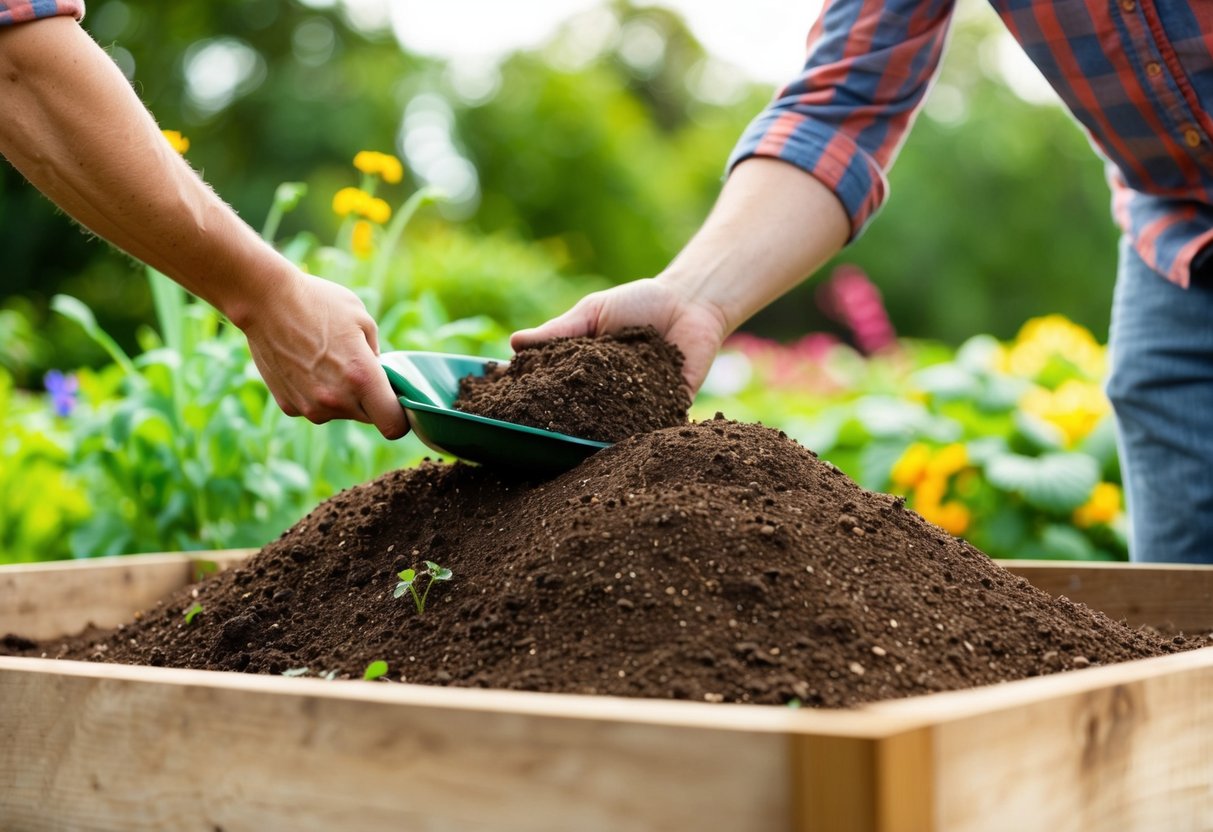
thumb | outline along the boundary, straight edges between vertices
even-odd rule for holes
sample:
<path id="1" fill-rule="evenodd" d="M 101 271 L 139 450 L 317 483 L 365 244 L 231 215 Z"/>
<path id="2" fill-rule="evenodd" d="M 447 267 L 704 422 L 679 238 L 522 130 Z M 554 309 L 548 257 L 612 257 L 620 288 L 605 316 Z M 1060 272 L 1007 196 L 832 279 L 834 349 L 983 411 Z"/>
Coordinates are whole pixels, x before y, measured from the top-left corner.
<path id="1" fill-rule="evenodd" d="M 594 298 L 587 296 L 571 309 L 537 327 L 520 330 L 512 334 L 510 341 L 511 348 L 515 350 L 547 341 L 555 338 L 588 336 L 596 334 L 599 305 Z"/>

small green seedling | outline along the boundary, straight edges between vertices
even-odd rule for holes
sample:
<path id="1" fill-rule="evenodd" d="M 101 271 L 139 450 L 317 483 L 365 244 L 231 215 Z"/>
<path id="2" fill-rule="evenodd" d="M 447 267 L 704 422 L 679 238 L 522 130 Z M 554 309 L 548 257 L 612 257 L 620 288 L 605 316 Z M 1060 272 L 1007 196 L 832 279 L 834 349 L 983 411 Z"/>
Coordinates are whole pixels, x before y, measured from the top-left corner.
<path id="1" fill-rule="evenodd" d="M 183 613 L 185 622 L 187 625 L 191 624 L 195 617 L 199 614 L 203 612 L 204 608 L 202 604 L 198 602 L 195 602 Z"/>
<path id="2" fill-rule="evenodd" d="M 376 660 L 369 664 L 364 672 L 363 680 L 374 680 L 386 675 L 388 672 L 388 665 L 386 661 L 380 660 Z"/>
<path id="3" fill-rule="evenodd" d="M 444 581 L 449 581 L 453 575 L 452 571 L 428 560 L 424 562 L 426 568 L 419 574 L 413 569 L 406 569 L 397 574 L 400 580 L 395 589 L 394 598 L 400 598 L 407 592 L 411 593 L 418 613 L 423 614 L 425 610 L 426 599 L 435 582 Z M 428 576 L 429 580 L 423 593 L 419 593 L 417 589 L 417 581 L 423 576 Z"/>

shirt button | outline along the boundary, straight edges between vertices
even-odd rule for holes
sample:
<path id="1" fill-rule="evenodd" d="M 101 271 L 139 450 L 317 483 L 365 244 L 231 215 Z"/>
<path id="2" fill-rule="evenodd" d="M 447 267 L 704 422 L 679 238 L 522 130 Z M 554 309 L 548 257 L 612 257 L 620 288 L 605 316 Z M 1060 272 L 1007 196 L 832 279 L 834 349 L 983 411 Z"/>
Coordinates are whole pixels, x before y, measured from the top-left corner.
<path id="1" fill-rule="evenodd" d="M 1156 78 L 1160 76 L 1162 72 L 1162 68 L 1160 64 L 1156 62 L 1151 62 L 1146 65 L 1147 75 L 1152 78 Z"/>
<path id="2" fill-rule="evenodd" d="M 1126 12 L 1132 12 L 1135 10 L 1136 6 L 1135 0 L 1121 0 L 1120 4 L 1122 9 Z"/>
<path id="3" fill-rule="evenodd" d="M 1185 143 L 1192 148 L 1196 148 L 1203 142 L 1200 134 L 1196 129 L 1188 128 L 1183 133 Z"/>

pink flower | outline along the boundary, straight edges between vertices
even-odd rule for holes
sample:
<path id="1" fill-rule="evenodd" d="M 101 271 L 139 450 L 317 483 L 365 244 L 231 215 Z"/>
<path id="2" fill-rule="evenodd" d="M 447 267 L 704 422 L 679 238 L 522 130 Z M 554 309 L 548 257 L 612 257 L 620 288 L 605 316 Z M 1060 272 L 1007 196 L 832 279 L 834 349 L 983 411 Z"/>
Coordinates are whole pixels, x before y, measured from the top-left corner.
<path id="1" fill-rule="evenodd" d="M 896 334 L 883 303 L 880 292 L 861 269 L 852 265 L 844 265 L 835 269 L 829 280 L 818 290 L 818 302 L 823 311 L 849 328 L 860 351 L 868 355 L 896 347 Z"/>

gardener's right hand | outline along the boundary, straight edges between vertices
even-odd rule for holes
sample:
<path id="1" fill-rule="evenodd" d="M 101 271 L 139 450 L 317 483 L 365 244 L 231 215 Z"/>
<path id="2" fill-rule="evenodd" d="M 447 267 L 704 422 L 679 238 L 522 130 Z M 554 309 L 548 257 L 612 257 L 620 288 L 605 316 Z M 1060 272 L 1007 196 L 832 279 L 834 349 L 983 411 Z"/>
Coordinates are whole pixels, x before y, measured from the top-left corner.
<path id="1" fill-rule="evenodd" d="M 397 439 L 408 433 L 408 421 L 377 360 L 378 347 L 377 326 L 356 294 L 340 285 L 293 270 L 286 279 L 276 282 L 271 293 L 246 311 L 236 323 L 246 334 L 255 363 L 280 408 L 289 416 L 303 416 L 317 424 L 344 417 L 374 424 L 387 439 Z"/>
<path id="2" fill-rule="evenodd" d="M 678 347 L 685 356 L 684 377 L 691 392 L 696 392 L 702 383 L 729 330 L 724 313 L 715 305 L 697 297 L 677 283 L 659 277 L 639 280 L 588 295 L 568 311 L 536 328 L 515 332 L 510 339 L 514 350 L 558 337 L 600 336 L 633 326 L 652 326 L 668 341 Z"/>

